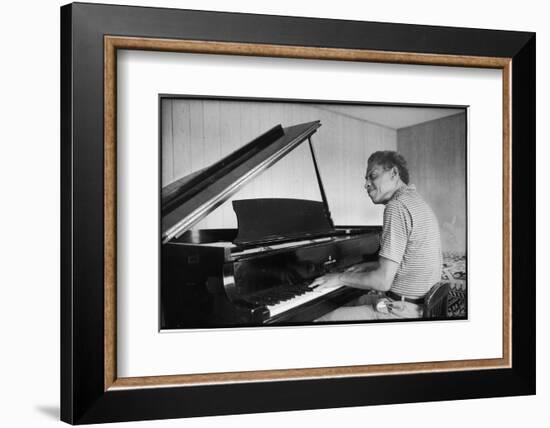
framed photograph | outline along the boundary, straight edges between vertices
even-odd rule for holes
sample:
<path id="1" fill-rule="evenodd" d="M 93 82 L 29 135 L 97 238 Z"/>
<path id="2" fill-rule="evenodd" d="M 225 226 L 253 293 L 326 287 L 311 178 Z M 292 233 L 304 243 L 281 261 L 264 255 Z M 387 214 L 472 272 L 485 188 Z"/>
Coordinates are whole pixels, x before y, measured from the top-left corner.
<path id="1" fill-rule="evenodd" d="M 531 33 L 73 3 L 61 8 L 62 193 L 61 420 L 75 424 L 535 394 L 535 213 L 535 35 Z"/>
<path id="2" fill-rule="evenodd" d="M 161 233 L 160 330 L 296 325 L 345 322 L 376 322 L 465 319 L 467 314 L 466 247 L 466 106 L 393 105 L 296 100 L 160 95 L 161 164 Z M 392 163 L 395 151 L 402 156 L 400 179 L 395 181 L 393 201 L 384 216 L 375 192 L 367 193 L 364 185 L 369 155 L 384 156 Z M 379 290 L 362 288 L 362 282 L 377 271 L 379 255 L 385 253 L 393 261 L 418 260 L 423 266 L 402 266 L 392 284 L 391 300 Z M 410 233 L 415 230 L 406 256 L 391 240 L 403 225 L 388 217 L 393 203 L 402 208 L 405 196 L 414 197 L 420 211 L 410 210 Z M 399 286 L 412 289 L 400 302 Z M 338 274 L 334 287 L 321 281 Z M 423 277 L 411 283 L 411 271 Z M 420 318 L 408 311 L 423 308 Z M 293 124 L 284 129 L 280 123 Z"/>

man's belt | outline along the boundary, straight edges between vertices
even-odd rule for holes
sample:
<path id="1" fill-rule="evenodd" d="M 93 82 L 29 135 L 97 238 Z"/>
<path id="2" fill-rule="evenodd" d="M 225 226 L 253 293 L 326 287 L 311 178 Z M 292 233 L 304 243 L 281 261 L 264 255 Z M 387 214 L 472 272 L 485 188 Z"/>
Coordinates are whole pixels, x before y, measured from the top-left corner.
<path id="1" fill-rule="evenodd" d="M 424 303 L 424 299 L 423 297 L 419 298 L 411 298 L 403 296 L 391 291 L 388 291 L 385 293 L 387 297 L 391 298 L 392 300 L 401 301 L 403 300 L 410 303 L 418 304 L 422 304 Z"/>

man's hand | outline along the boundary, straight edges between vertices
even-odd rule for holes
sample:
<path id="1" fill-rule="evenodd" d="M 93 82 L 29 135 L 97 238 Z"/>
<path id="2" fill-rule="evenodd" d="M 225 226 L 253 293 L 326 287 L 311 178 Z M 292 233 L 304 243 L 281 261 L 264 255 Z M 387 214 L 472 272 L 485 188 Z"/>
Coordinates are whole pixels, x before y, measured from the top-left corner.
<path id="1" fill-rule="evenodd" d="M 397 271 L 399 264 L 392 260 L 380 257 L 378 261 L 374 263 L 370 262 L 360 266 L 361 271 L 357 271 L 353 272 L 349 270 L 343 273 L 331 273 L 317 278 L 308 286 L 313 289 L 320 289 L 335 288 L 346 285 L 345 286 L 368 290 L 374 290 L 384 292 L 390 289 Z"/>
<path id="2" fill-rule="evenodd" d="M 337 288 L 344 285 L 340 280 L 340 274 L 336 273 L 329 273 L 315 279 L 308 287 L 318 290 L 330 288 Z"/>
<path id="3" fill-rule="evenodd" d="M 379 266 L 379 262 L 377 261 L 371 261 L 369 262 L 365 262 L 354 265 L 345 270 L 347 271 L 345 272 L 351 272 L 355 273 L 364 272 L 370 271 L 378 268 Z"/>

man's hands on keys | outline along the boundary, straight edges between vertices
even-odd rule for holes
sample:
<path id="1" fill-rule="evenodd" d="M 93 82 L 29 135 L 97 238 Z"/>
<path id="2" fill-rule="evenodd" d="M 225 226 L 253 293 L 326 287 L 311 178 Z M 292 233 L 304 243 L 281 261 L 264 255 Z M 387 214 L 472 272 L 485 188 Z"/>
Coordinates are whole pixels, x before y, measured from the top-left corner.
<path id="1" fill-rule="evenodd" d="M 319 290 L 331 288 L 337 288 L 345 285 L 341 277 L 342 273 L 329 273 L 315 279 L 309 286 L 312 289 Z M 365 262 L 350 267 L 345 270 L 345 272 L 357 273 L 370 271 L 374 269 L 378 266 L 378 262 Z"/>
<path id="2" fill-rule="evenodd" d="M 309 286 L 311 288 L 317 290 L 332 288 L 336 288 L 340 287 L 345 284 L 341 282 L 339 273 L 329 273 L 315 279 Z"/>

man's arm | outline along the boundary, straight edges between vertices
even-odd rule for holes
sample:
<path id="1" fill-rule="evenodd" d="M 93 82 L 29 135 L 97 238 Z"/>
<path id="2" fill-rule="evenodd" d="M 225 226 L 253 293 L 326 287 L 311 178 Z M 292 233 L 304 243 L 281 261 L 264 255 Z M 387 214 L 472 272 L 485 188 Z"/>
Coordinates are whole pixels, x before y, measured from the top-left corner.
<path id="1" fill-rule="evenodd" d="M 363 289 L 381 291 L 388 291 L 391 287 L 397 271 L 405 252 L 408 241 L 407 240 L 412 222 L 410 214 L 403 204 L 397 201 L 391 201 L 385 206 L 380 246 L 378 264 L 372 270 L 365 272 L 346 272 L 339 274 L 329 274 L 316 279 L 309 287 L 333 288 L 344 285 Z"/>
<path id="2" fill-rule="evenodd" d="M 377 268 L 364 272 L 345 272 L 337 274 L 328 274 L 318 278 L 309 287 L 324 288 L 332 288 L 343 285 L 362 289 L 382 291 L 387 291 L 390 289 L 397 271 L 399 264 L 384 257 L 380 257 Z"/>
<path id="3" fill-rule="evenodd" d="M 356 288 L 367 289 L 379 291 L 387 291 L 390 289 L 396 274 L 399 264 L 384 257 L 379 257 L 378 267 L 372 270 L 365 272 L 345 272 L 340 275 L 340 281 L 346 285 Z"/>

